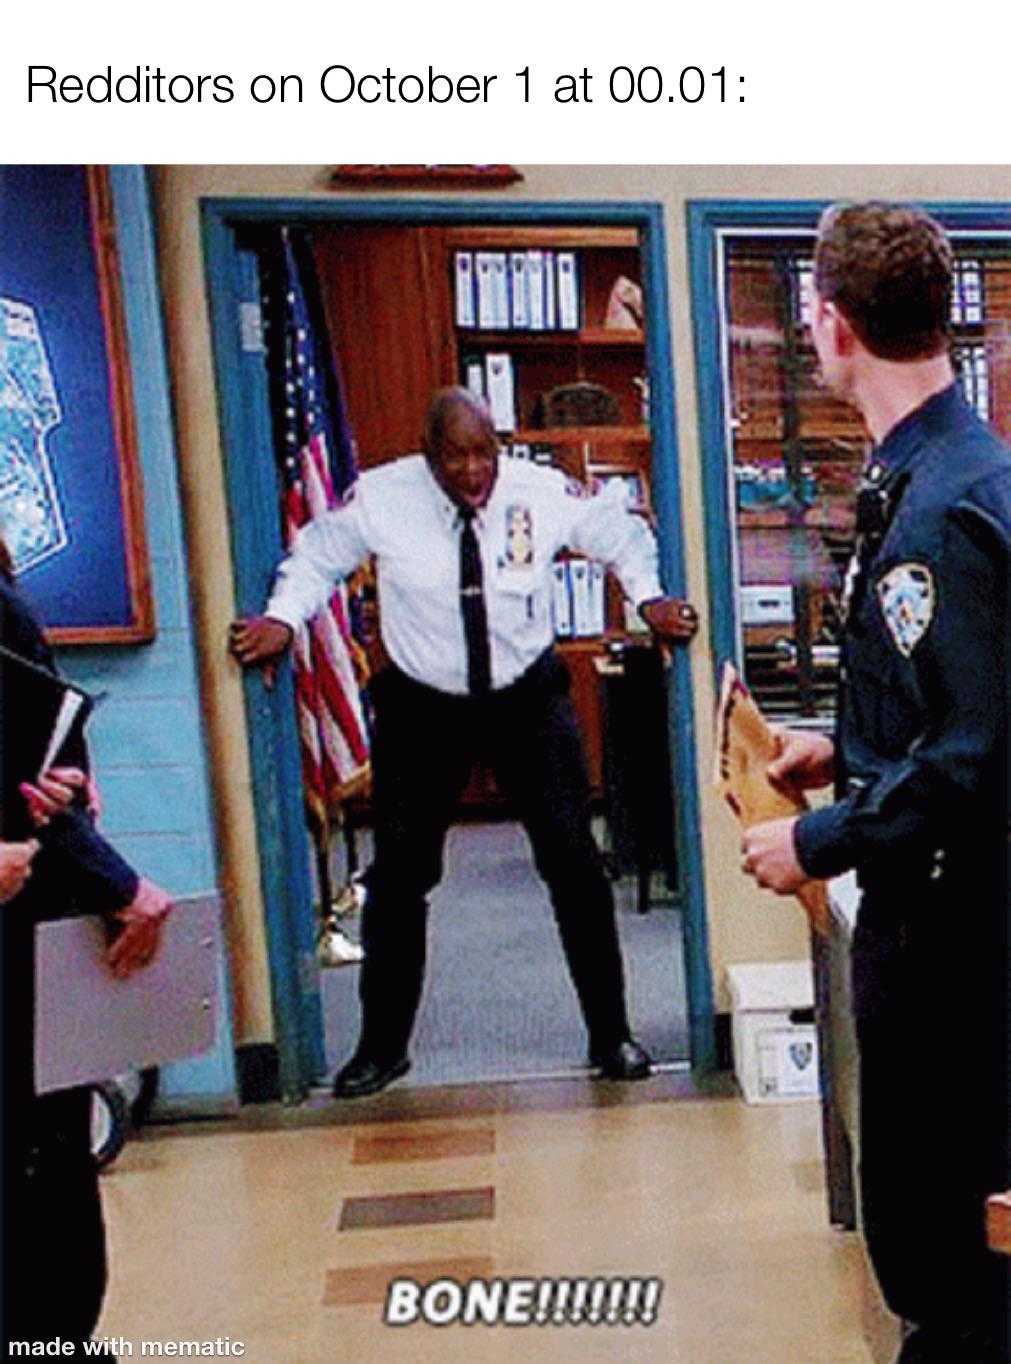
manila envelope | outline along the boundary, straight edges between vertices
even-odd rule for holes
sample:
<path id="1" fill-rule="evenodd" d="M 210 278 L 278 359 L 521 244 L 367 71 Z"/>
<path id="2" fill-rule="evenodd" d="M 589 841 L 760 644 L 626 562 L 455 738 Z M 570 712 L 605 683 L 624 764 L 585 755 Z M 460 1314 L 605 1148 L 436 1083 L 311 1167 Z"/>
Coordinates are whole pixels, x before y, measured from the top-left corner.
<path id="1" fill-rule="evenodd" d="M 721 693 L 716 720 L 715 763 L 714 783 L 745 829 L 764 821 L 796 815 L 808 809 L 808 802 L 801 793 L 792 794 L 773 786 L 766 773 L 768 765 L 778 755 L 779 741 L 732 664 L 726 661 L 723 668 Z M 797 897 L 807 913 L 813 930 L 823 936 L 828 936 L 830 920 L 826 882 L 813 880 L 799 887 Z"/>

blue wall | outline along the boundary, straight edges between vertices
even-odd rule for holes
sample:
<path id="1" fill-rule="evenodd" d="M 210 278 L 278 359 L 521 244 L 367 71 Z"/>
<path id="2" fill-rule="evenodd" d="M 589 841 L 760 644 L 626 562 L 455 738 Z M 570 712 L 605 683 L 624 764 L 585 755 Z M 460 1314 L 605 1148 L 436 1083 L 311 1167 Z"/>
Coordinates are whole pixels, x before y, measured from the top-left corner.
<path id="1" fill-rule="evenodd" d="M 101 829 L 138 870 L 176 894 L 203 893 L 219 886 L 208 778 L 208 756 L 202 722 L 158 280 L 153 222 L 146 175 L 141 167 L 113 167 L 111 172 L 121 263 L 158 632 L 152 644 L 62 649 L 60 667 L 89 690 L 107 690 L 108 698 L 97 710 L 89 731 L 105 810 Z M 192 1097 L 195 1109 L 234 1098 L 236 1089 L 230 1008 L 223 1009 L 215 1049 L 205 1057 L 163 1068 L 161 1093 L 175 1110 Z M 222 998 L 227 999 L 225 962 L 221 963 Z"/>

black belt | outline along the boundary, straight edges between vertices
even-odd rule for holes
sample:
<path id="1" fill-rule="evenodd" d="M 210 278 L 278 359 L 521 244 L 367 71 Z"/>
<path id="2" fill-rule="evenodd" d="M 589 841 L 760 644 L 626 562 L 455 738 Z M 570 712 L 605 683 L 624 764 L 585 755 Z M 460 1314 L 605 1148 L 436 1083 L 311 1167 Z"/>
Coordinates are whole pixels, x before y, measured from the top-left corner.
<path id="1" fill-rule="evenodd" d="M 561 669 L 567 674 L 565 667 L 556 654 L 553 646 L 549 646 L 515 679 L 504 687 L 492 689 L 484 695 L 474 696 L 467 693 L 450 693 L 415 678 L 391 662 L 377 677 L 376 681 L 386 678 L 403 684 L 446 702 L 457 703 L 462 707 L 479 707 L 539 690 L 548 684 L 554 685 Z"/>

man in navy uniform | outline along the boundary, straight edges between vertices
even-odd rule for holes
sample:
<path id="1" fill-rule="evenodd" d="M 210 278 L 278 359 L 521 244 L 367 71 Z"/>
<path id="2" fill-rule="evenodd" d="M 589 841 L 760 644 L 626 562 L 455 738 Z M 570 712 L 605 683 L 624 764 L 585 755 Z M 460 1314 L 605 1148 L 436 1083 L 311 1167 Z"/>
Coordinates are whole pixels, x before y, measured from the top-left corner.
<path id="1" fill-rule="evenodd" d="M 37 769 L 52 727 L 52 708 L 42 701 L 56 666 L 39 623 L 15 586 L 12 558 L 0 539 L 0 841 L 0 1073 L 4 1125 L 0 1153 L 3 1218 L 1 1314 L 5 1341 L 64 1342 L 64 1351 L 81 1357 L 99 1318 L 107 1277 L 106 1246 L 96 1167 L 91 1152 L 91 1090 L 86 1086 L 37 1095 L 34 1082 L 34 932 L 38 922 L 75 913 L 102 913 L 113 939 L 106 958 L 114 974 L 123 978 L 148 964 L 159 950 L 171 897 L 126 864 L 94 826 L 90 799 L 84 799 L 88 758 L 82 735 L 72 734 L 59 755 L 68 766 L 39 777 Z"/>
<path id="2" fill-rule="evenodd" d="M 858 499 L 856 552 L 845 590 L 837 736 L 789 733 L 769 776 L 804 789 L 835 782 L 835 802 L 801 816 L 756 826 L 743 839 L 743 866 L 764 886 L 786 895 L 807 878 L 829 878 L 855 867 L 862 895 L 853 941 L 853 991 L 861 1069 L 860 1170 L 863 1230 L 886 1301 L 912 1328 L 899 1359 L 974 1364 L 1008 1357 L 1007 1262 L 985 1248 L 985 1197 L 1008 1186 L 1008 846 L 1009 576 L 1011 572 L 1011 456 L 963 400 L 952 370 L 947 340 L 954 258 L 942 228 L 921 211 L 882 203 L 835 207 L 822 218 L 816 247 L 811 329 L 825 385 L 861 411 L 875 444 Z"/>
<path id="3" fill-rule="evenodd" d="M 362 1031 L 358 1050 L 334 1081 L 338 1098 L 374 1093 L 408 1070 L 408 1044 L 420 998 L 425 960 L 427 894 L 441 879 L 444 838 L 475 757 L 485 757 L 528 832 L 538 870 L 548 886 L 569 967 L 588 1030 L 590 1058 L 608 1078 L 639 1079 L 649 1074 L 649 1058 L 630 1033 L 611 890 L 590 827 L 589 787 L 565 666 L 555 655 L 550 607 L 552 559 L 563 546 L 603 559 L 615 568 L 626 594 L 654 631 L 675 642 L 690 639 L 697 627 L 694 609 L 660 591 L 655 540 L 644 521 L 607 494 L 591 492 L 556 470 L 501 458 L 488 410 L 463 388 L 437 392 L 427 414 L 422 453 L 366 471 L 343 505 L 304 527 L 279 572 L 265 615 L 234 623 L 231 648 L 244 664 L 269 662 L 288 647 L 296 624 L 311 617 L 333 590 L 333 582 L 375 554 L 383 641 L 393 663 L 371 685 L 377 719 L 373 747 L 375 856 L 363 920 Z"/>

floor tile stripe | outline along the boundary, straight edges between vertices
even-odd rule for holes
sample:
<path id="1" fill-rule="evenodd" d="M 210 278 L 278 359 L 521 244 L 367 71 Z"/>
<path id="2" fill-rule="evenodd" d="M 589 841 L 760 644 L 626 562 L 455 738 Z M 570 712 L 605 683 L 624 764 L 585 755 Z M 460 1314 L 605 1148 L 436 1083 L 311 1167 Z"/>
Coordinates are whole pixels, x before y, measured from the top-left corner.
<path id="1" fill-rule="evenodd" d="M 376 1195 L 344 1199 L 339 1222 L 339 1230 L 369 1229 L 475 1220 L 491 1220 L 494 1216 L 495 1188 L 489 1186 L 477 1188 L 431 1191 L 390 1195 Z"/>
<path id="2" fill-rule="evenodd" d="M 494 1276 L 494 1260 L 487 1255 L 358 1266 L 328 1270 L 325 1279 L 323 1307 L 338 1307 L 385 1302 L 390 1281 L 397 1278 L 409 1278 L 419 1283 L 426 1284 L 442 1278 L 450 1278 L 461 1283 L 477 1278 L 488 1279 Z"/>
<path id="3" fill-rule="evenodd" d="M 399 1133 L 358 1137 L 354 1140 L 351 1163 L 355 1165 L 434 1160 L 461 1157 L 492 1155 L 495 1150 L 495 1131 L 490 1126 L 464 1130 L 450 1130 L 415 1133 Z"/>

